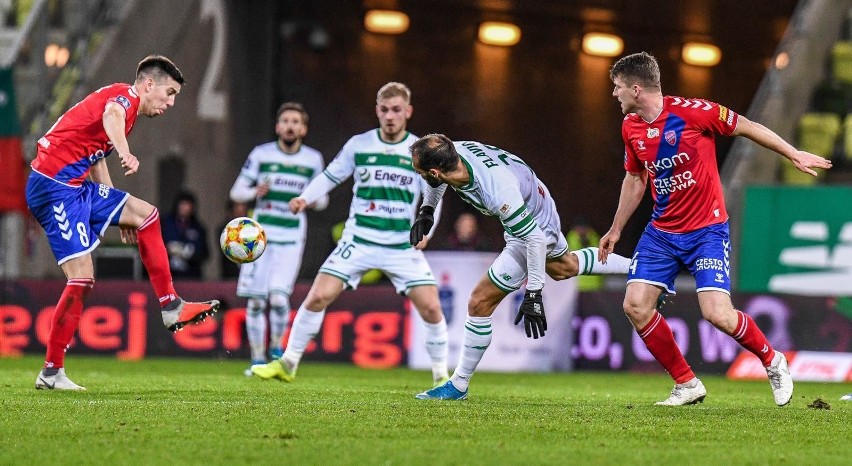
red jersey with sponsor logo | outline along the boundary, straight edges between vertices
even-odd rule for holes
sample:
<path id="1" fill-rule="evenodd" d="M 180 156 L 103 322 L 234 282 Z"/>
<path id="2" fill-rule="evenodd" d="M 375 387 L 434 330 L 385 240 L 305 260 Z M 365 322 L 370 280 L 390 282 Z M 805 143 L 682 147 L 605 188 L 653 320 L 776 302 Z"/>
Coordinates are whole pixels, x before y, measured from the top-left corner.
<path id="1" fill-rule="evenodd" d="M 55 180 L 74 186 L 81 185 L 92 165 L 112 152 L 113 146 L 104 129 L 102 118 L 107 102 L 116 102 L 125 109 L 125 135 L 129 134 L 137 117 L 139 105 L 139 96 L 130 84 L 116 83 L 99 89 L 89 95 L 66 112 L 57 121 L 37 143 L 38 155 L 31 164 L 34 170 Z"/>
<path id="2" fill-rule="evenodd" d="M 730 135 L 736 127 L 739 115 L 729 109 L 716 103 L 698 99 L 686 99 L 681 97 L 665 96 L 661 114 L 651 122 L 647 122 L 635 113 L 628 114 L 623 120 L 622 135 L 625 145 L 625 169 L 632 173 L 648 172 L 652 195 L 655 202 L 651 223 L 660 230 L 676 233 L 690 232 L 710 225 L 725 222 L 728 218 L 716 159 L 715 134 Z"/>

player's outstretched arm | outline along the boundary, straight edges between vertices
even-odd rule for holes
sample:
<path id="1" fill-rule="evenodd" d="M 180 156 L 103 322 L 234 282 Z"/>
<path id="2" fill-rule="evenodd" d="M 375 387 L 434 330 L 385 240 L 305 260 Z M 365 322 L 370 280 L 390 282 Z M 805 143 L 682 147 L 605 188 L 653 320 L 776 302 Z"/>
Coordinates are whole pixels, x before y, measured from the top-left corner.
<path id="1" fill-rule="evenodd" d="M 731 136 L 743 136 L 748 138 L 764 147 L 774 151 L 788 159 L 798 170 L 816 177 L 817 175 L 815 168 L 822 169 L 829 169 L 833 166 L 831 161 L 820 156 L 804 151 L 798 150 L 787 142 L 776 133 L 770 129 L 759 123 L 752 121 L 741 115 L 739 115 L 737 126 Z"/>
<path id="2" fill-rule="evenodd" d="M 646 172 L 636 173 L 632 173 L 628 172 L 623 181 L 617 210 L 611 227 L 603 237 L 599 240 L 598 260 L 605 264 L 607 260 L 607 256 L 613 252 L 615 246 L 619 240 L 621 232 L 629 219 L 635 211 L 641 201 L 644 194 L 648 176 Z"/>

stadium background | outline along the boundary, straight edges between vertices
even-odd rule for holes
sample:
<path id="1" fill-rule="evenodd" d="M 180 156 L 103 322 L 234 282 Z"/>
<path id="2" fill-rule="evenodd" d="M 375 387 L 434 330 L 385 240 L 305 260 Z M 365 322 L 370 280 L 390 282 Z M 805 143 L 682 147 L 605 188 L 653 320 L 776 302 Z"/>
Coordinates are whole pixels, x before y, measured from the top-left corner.
<path id="1" fill-rule="evenodd" d="M 271 139 L 275 108 L 286 99 L 304 102 L 312 118 L 306 143 L 319 149 L 329 162 L 348 137 L 376 126 L 373 104 L 377 87 L 394 79 L 412 87 L 415 112 L 408 128 L 414 133 L 443 132 L 452 138 L 480 140 L 515 152 L 531 164 L 554 195 L 564 223 L 582 215 L 599 231 L 606 231 L 614 211 L 623 175 L 619 109 L 612 97 L 607 72 L 614 59 L 590 56 L 579 51 L 582 34 L 596 31 L 616 33 L 624 39 L 626 53 L 645 50 L 659 57 L 666 94 L 706 97 L 751 116 L 758 96 L 771 103 L 773 94 L 790 92 L 773 81 L 780 44 L 801 38 L 795 34 L 809 19 L 792 16 L 809 8 L 822 19 L 833 16 L 825 11 L 842 5 L 833 22 L 808 31 L 811 57 L 819 66 L 792 77 L 799 100 L 776 109 L 772 126 L 789 140 L 796 141 L 795 122 L 808 108 L 807 98 L 828 69 L 828 50 L 841 35 L 849 2 L 741 1 L 497 1 L 279 1 L 269 0 L 129 1 L 125 2 L 70 0 L 63 2 L 30 1 L 34 8 L 45 8 L 45 38 L 29 37 L 28 47 L 11 59 L 25 158 L 32 157 L 32 144 L 62 111 L 95 88 L 117 81 L 130 81 L 136 61 L 152 52 L 172 57 L 190 81 L 167 116 L 139 123 L 130 137 L 131 147 L 142 162 L 142 171 L 133 178 L 114 177 L 116 186 L 156 203 L 164 212 L 181 188 L 200 194 L 199 211 L 213 242 L 214 228 L 224 220 L 227 192 L 252 146 Z M 4 234 L 4 335 L 21 331 L 8 312 L 18 301 L 20 289 L 49 290 L 61 277 L 38 227 L 29 222 L 23 248 L 17 235 Z M 845 301 L 826 295 L 808 298 L 782 296 L 808 323 L 791 329 L 826 328 L 838 333 L 830 346 L 811 340 L 788 349 L 852 350 L 852 330 Z M 330 209 L 309 217 L 311 231 L 300 278 L 310 280 L 332 246 L 328 230 L 348 215 L 351 183 L 332 192 Z M 364 31 L 362 15 L 372 7 L 404 10 L 412 20 L 408 32 L 393 37 Z M 486 20 L 512 21 L 523 30 L 521 42 L 506 49 L 482 44 L 475 40 L 477 24 Z M 619 293 L 580 296 L 577 314 L 600 312 L 616 328 L 630 329 L 620 315 Z M 686 65 L 680 59 L 680 46 L 691 39 L 713 43 L 723 51 L 721 63 L 709 68 Z M 66 66 L 43 68 L 39 46 L 49 40 L 63 43 L 74 52 Z M 617 251 L 628 256 L 651 211 L 648 197 L 631 222 Z M 146 282 L 115 283 L 116 296 L 104 296 L 124 315 L 130 316 L 129 290 L 147 292 Z M 216 282 L 219 261 L 210 260 L 204 273 L 207 281 L 190 285 L 190 289 L 229 292 L 229 284 Z M 779 183 L 779 170 L 776 164 L 738 183 Z M 462 205 L 450 196 L 438 235 L 446 234 Z M 110 277 L 101 275 L 96 293 L 108 293 L 110 278 L 133 278 L 133 267 L 127 265 Z M 24 329 L 27 351 L 41 352 L 35 318 Z M 743 219 L 744 192 L 729 198 L 735 228 Z M 725 163 L 733 142 L 723 138 L 718 145 L 720 164 Z M 695 306 L 687 299 L 674 307 L 697 321 Z M 490 236 L 499 237 L 499 225 L 486 219 L 481 223 Z M 832 236 L 842 227 L 842 217 L 831 225 Z M 118 242 L 117 232 L 110 233 L 105 243 Z M 841 191 L 837 206 L 849 199 L 846 191 Z"/>

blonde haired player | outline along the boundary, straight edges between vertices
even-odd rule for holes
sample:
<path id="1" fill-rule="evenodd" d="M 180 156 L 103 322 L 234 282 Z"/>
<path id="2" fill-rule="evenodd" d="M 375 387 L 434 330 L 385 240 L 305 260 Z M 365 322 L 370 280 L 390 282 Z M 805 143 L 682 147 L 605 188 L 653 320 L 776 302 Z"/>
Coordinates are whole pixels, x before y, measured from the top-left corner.
<path id="1" fill-rule="evenodd" d="M 298 365 L 308 343 L 320 330 L 326 308 L 347 288 L 356 289 L 364 272 L 378 268 L 389 277 L 398 292 L 406 294 L 411 300 L 425 323 L 427 351 L 432 361 L 433 382 L 439 383 L 447 378 L 447 327 L 441 311 L 435 279 L 421 250 L 428 241 L 428 237 L 414 248 L 409 244 L 409 231 L 426 184 L 414 171 L 408 147 L 418 139 L 405 129 L 413 111 L 408 87 L 401 83 L 389 82 L 378 91 L 376 109 L 380 127 L 352 137 L 320 176 L 313 180 L 300 196 L 289 201 L 292 212 L 299 212 L 354 174 L 353 198 L 349 217 L 337 247 L 321 267 L 308 295 L 298 310 L 283 357 L 264 365 L 252 366 L 252 373 L 264 379 L 274 378 L 289 382 L 294 379 Z"/>

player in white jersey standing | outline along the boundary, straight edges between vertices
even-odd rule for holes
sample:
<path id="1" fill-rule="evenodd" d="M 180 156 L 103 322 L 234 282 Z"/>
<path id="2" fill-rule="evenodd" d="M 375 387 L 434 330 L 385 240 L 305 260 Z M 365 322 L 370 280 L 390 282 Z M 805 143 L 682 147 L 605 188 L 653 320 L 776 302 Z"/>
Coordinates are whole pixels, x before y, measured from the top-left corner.
<path id="1" fill-rule="evenodd" d="M 526 282 L 525 295 L 515 320 L 516 326 L 523 318 L 527 337 L 543 337 L 547 328 L 542 296 L 546 273 L 555 280 L 567 279 L 578 275 L 597 274 L 627 274 L 631 259 L 611 254 L 606 264 L 597 261 L 597 248 L 591 247 L 569 252 L 555 204 L 547 188 L 536 176 L 533 170 L 518 157 L 499 148 L 472 141 L 453 142 L 442 134 L 430 134 L 415 142 L 410 149 L 415 170 L 431 187 L 425 192 L 423 205 L 410 233 L 410 244 L 417 244 L 434 223 L 436 205 L 449 185 L 462 199 L 486 215 L 497 217 L 504 226 L 506 246 L 471 294 L 459 362 L 451 378 L 445 383 L 417 395 L 417 399 L 466 399 L 469 380 L 492 340 L 492 314 L 499 303 L 510 293 L 517 290 Z"/>
<path id="2" fill-rule="evenodd" d="M 269 356 L 275 360 L 283 354 L 281 344 L 291 309 L 289 299 L 300 269 L 304 248 L 307 225 L 304 211 L 290 211 L 289 201 L 299 195 L 309 183 L 324 170 L 324 162 L 321 153 L 301 143 L 307 132 L 308 115 L 301 103 L 289 102 L 279 106 L 275 128 L 278 140 L 257 146 L 252 150 L 230 192 L 231 199 L 236 202 L 256 201 L 253 217 L 262 225 L 267 235 L 268 244 L 265 252 L 258 260 L 241 266 L 237 289 L 237 296 L 247 298 L 246 325 L 252 365 L 266 363 L 266 345 L 267 323 L 265 311 L 269 303 Z M 328 196 L 319 196 L 312 204 L 314 209 L 321 210 L 328 205 Z M 245 371 L 246 376 L 252 376 L 250 368 Z"/>
<path id="3" fill-rule="evenodd" d="M 376 112 L 381 127 L 352 137 L 320 176 L 313 180 L 300 196 L 289 201 L 292 212 L 299 212 L 355 173 L 352 204 L 343 234 L 336 248 L 321 267 L 308 295 L 298 310 L 283 357 L 268 364 L 252 366 L 252 373 L 264 379 L 274 378 L 289 382 L 293 380 L 300 360 L 309 342 L 320 330 L 326 309 L 346 288 L 355 289 L 364 273 L 372 269 L 379 269 L 388 276 L 399 293 L 405 293 L 411 300 L 425 323 L 427 351 L 431 358 L 433 382 L 439 384 L 447 379 L 447 326 L 441 311 L 435 279 L 421 250 L 428 240 L 428 235 L 413 249 L 409 243 L 409 233 L 421 196 L 427 185 L 414 171 L 408 147 L 418 139 L 405 129 L 413 111 L 408 86 L 391 81 L 378 90 Z"/>

